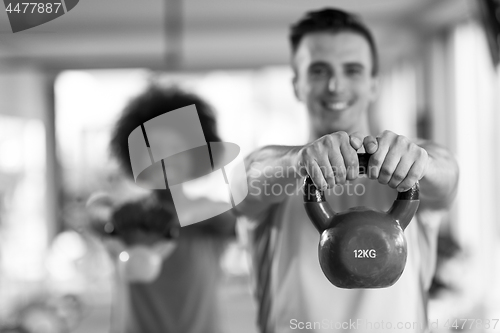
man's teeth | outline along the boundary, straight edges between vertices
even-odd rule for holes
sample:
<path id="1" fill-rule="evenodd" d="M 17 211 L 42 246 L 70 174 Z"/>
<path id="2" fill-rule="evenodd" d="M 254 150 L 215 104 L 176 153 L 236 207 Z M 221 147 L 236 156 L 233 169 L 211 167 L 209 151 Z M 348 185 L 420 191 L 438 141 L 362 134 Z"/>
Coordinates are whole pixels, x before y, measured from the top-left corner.
<path id="1" fill-rule="evenodd" d="M 346 102 L 336 102 L 332 103 L 329 103 L 327 104 L 328 108 L 329 108 L 336 111 L 340 111 L 345 109 L 346 107 L 347 109 L 348 103 Z"/>

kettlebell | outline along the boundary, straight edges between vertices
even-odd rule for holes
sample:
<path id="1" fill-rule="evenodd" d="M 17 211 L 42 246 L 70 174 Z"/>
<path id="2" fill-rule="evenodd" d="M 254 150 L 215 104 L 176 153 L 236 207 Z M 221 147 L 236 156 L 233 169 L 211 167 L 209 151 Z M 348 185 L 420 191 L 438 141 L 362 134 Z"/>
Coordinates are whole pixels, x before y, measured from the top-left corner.
<path id="1" fill-rule="evenodd" d="M 365 207 L 354 207 L 339 213 L 334 212 L 326 200 L 323 192 L 316 187 L 308 175 L 304 182 L 304 203 L 306 212 L 312 223 L 320 233 L 320 239 L 318 249 L 319 263 L 324 274 L 332 284 L 340 288 L 382 288 L 391 286 L 400 278 L 405 267 L 407 256 L 407 243 L 403 232 L 410 222 L 416 212 L 419 205 L 419 187 L 418 182 L 406 192 L 399 192 L 391 208 L 386 212 L 369 209 Z M 371 154 L 358 154 L 360 174 L 365 174 L 368 168 L 368 162 Z"/>

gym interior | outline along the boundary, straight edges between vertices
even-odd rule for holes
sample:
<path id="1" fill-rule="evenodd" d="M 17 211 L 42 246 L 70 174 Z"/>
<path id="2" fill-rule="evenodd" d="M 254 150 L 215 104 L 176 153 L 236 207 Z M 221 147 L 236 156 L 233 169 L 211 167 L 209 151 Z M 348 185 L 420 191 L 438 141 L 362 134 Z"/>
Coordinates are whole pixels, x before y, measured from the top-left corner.
<path id="1" fill-rule="evenodd" d="M 306 111 L 294 96 L 287 34 L 289 25 L 306 11 L 333 5 L 329 0 L 228 1 L 174 0 L 152 1 L 116 0 L 85 0 L 53 21 L 13 34 L 6 11 L 0 10 L 0 332 L 9 332 L 21 320 L 28 321 L 32 332 L 89 333 L 119 332 L 111 324 L 114 319 L 115 268 L 98 237 L 87 231 L 87 199 L 96 191 L 135 191 L 122 180 L 108 148 L 112 127 L 125 105 L 150 84 L 176 85 L 199 94 L 215 108 L 220 139 L 239 144 L 241 157 L 264 145 L 300 144 L 308 139 Z M 380 92 L 370 112 L 375 128 L 386 128 L 408 137 L 430 139 L 450 149 L 460 166 L 460 181 L 456 199 L 440 226 L 437 264 L 429 302 L 429 321 L 439 318 L 494 320 L 500 318 L 500 179 L 497 167 L 500 163 L 500 117 L 499 22 L 493 23 L 487 3 L 496 3 L 498 21 L 500 6 L 497 1 L 455 0 L 337 0 L 334 6 L 360 14 L 373 30 L 380 54 Z M 223 283 L 218 293 L 223 332 L 257 333 L 257 307 L 252 292 L 251 267 L 242 237 L 230 241 L 220 260 Z M 461 331 L 488 332 L 484 327 L 459 323 Z M 447 327 L 434 332 L 450 332 L 458 327 Z"/>

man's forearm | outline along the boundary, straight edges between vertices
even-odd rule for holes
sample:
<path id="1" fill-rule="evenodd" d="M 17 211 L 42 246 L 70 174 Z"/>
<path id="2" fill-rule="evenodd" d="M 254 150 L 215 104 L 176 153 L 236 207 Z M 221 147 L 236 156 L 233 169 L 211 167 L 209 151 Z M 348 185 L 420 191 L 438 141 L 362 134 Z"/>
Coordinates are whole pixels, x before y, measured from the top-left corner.
<path id="1" fill-rule="evenodd" d="M 429 158 L 429 162 L 424 176 L 420 181 L 421 195 L 423 200 L 434 203 L 434 205 L 445 206 L 449 205 L 453 200 L 455 196 L 458 184 L 459 172 L 458 166 L 455 159 L 450 152 L 440 146 L 428 141 L 421 141 L 418 144 L 427 151 Z"/>
<path id="2" fill-rule="evenodd" d="M 282 201 L 301 178 L 297 172 L 297 164 L 296 159 L 297 151 L 302 147 L 298 146 L 267 146 L 256 151 L 249 155 L 245 160 L 247 175 L 247 182 L 250 200 L 271 204 Z"/>

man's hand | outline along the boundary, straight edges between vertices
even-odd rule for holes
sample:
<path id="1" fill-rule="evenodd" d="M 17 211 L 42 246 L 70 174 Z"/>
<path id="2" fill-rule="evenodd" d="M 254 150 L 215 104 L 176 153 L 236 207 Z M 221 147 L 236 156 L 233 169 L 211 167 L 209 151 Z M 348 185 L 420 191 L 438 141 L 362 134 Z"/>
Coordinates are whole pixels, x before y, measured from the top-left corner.
<path id="1" fill-rule="evenodd" d="M 423 141 L 417 144 L 406 138 L 387 131 L 376 137 L 366 137 L 358 132 L 350 135 L 344 132 L 338 132 L 326 135 L 305 146 L 268 146 L 257 150 L 245 158 L 248 178 L 246 186 L 250 189 L 249 195 L 237 208 L 238 212 L 250 216 L 257 216 L 271 205 L 283 201 L 289 194 L 288 187 L 298 185 L 302 176 L 310 175 L 316 187 L 323 189 L 357 178 L 359 174 L 359 166 L 357 150 L 364 146 L 367 153 L 374 155 L 370 158 L 368 172 L 371 177 L 400 191 L 410 189 L 420 179 L 420 200 L 431 203 L 436 208 L 446 208 L 455 196 L 458 178 L 458 167 L 452 155 L 445 149 L 431 142 Z M 276 194 L 268 190 L 276 187 L 280 189 Z M 290 170 L 290 166 L 294 172 L 282 172 Z"/>
<path id="2" fill-rule="evenodd" d="M 377 137 L 370 136 L 364 137 L 363 144 L 366 152 L 372 155 L 369 161 L 368 170 L 368 175 L 370 179 L 378 179 L 378 183 L 385 184 L 396 189 L 400 192 L 410 189 L 415 183 L 423 178 L 426 172 L 430 159 L 427 151 L 416 144 L 406 137 L 396 134 L 390 131 L 385 131 Z"/>
<path id="3" fill-rule="evenodd" d="M 350 137 L 346 132 L 336 132 L 324 136 L 300 148 L 297 153 L 296 160 L 297 172 L 302 176 L 309 175 L 316 186 L 321 189 L 331 188 L 336 184 L 345 184 L 346 180 L 352 180 L 357 178 L 359 173 L 359 164 L 356 150 L 352 147 L 357 143 L 361 145 L 362 139 L 355 134 Z"/>

